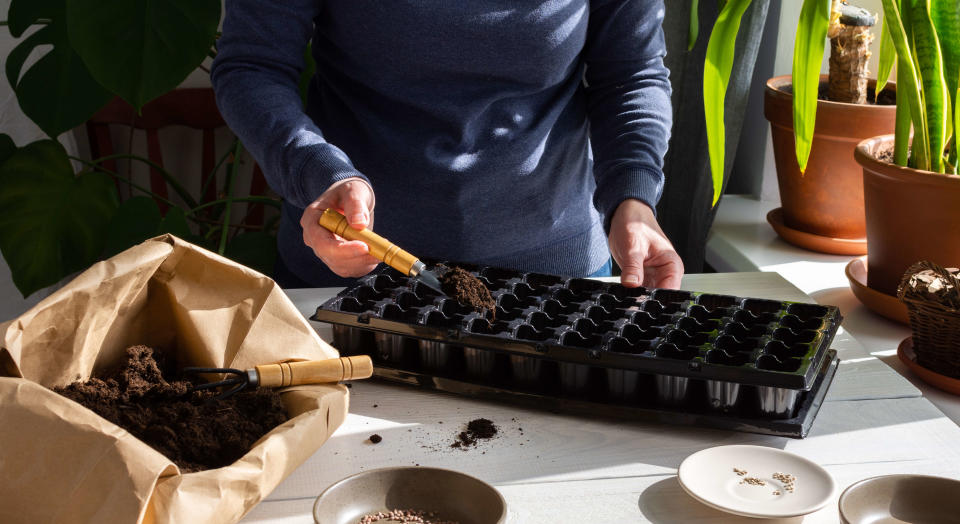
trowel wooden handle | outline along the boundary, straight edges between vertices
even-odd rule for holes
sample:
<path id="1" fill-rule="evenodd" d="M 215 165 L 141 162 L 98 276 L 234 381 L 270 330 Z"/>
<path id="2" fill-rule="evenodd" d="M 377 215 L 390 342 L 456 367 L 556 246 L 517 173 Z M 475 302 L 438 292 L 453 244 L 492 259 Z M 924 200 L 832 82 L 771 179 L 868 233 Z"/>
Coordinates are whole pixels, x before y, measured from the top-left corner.
<path id="1" fill-rule="evenodd" d="M 334 383 L 344 380 L 353 380 L 369 378 L 373 372 L 373 365 L 370 357 L 366 355 L 353 356 L 322 360 L 294 362 L 254 366 L 259 377 L 259 387 L 279 387 L 311 384 Z"/>
<path id="2" fill-rule="evenodd" d="M 346 240 L 360 240 L 368 245 L 370 255 L 384 262 L 405 275 L 409 275 L 411 267 L 418 261 L 417 257 L 401 249 L 397 246 L 369 229 L 358 230 L 350 227 L 345 217 L 337 211 L 328 208 L 324 211 L 319 220 L 320 225 Z"/>

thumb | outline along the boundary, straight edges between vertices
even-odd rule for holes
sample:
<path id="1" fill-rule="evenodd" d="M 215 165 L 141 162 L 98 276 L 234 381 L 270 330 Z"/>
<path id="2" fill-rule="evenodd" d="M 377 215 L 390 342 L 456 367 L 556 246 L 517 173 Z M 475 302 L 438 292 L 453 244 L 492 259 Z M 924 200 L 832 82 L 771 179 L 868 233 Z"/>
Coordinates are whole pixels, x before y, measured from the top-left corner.
<path id="1" fill-rule="evenodd" d="M 364 189 L 366 189 L 365 184 L 351 184 L 351 186 L 341 199 L 345 216 L 349 225 L 355 229 L 360 230 L 371 226 L 371 215 Z"/>
<path id="2" fill-rule="evenodd" d="M 621 283 L 626 287 L 639 287 L 643 281 L 644 277 L 643 257 L 639 257 L 631 254 L 621 265 Z"/>

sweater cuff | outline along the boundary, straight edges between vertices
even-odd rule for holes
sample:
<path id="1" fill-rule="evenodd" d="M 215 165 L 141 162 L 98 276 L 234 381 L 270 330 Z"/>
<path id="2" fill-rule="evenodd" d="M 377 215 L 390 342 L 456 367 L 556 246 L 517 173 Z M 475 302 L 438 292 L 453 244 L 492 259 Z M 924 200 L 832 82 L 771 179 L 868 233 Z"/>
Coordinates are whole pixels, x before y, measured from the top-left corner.
<path id="1" fill-rule="evenodd" d="M 661 196 L 664 183 L 664 174 L 660 169 L 641 167 L 629 167 L 607 174 L 598 182 L 594 197 L 594 204 L 604 219 L 604 229 L 608 234 L 613 215 L 620 203 L 628 199 L 636 199 L 646 203 L 656 214 L 656 206 Z"/>
<path id="2" fill-rule="evenodd" d="M 348 159 L 342 154 L 336 154 L 340 150 L 332 151 L 330 147 L 320 147 L 306 158 L 300 168 L 295 174 L 297 181 L 293 195 L 288 199 L 290 203 L 300 208 L 305 208 L 335 183 L 345 179 L 355 177 L 361 179 L 372 187 L 372 184 L 368 178 L 355 169 Z"/>

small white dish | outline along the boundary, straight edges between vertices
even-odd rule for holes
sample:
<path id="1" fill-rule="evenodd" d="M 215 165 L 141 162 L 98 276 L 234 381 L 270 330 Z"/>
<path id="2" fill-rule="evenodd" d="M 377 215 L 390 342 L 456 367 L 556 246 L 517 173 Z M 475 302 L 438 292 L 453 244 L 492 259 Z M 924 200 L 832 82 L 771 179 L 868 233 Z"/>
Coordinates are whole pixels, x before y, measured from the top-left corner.
<path id="1" fill-rule="evenodd" d="M 737 515 L 760 518 L 778 518 L 805 515 L 823 508 L 833 497 L 837 488 L 835 481 L 828 472 L 816 463 L 795 454 L 769 447 L 745 445 L 731 445 L 705 449 L 689 456 L 681 464 L 678 471 L 679 483 L 689 495 L 708 506 Z M 774 478 L 775 473 L 793 475 L 796 479 L 793 492 L 789 491 L 785 482 Z M 765 485 L 756 485 L 744 482 L 745 477 L 762 480 Z M 747 472 L 740 476 L 733 468 Z"/>

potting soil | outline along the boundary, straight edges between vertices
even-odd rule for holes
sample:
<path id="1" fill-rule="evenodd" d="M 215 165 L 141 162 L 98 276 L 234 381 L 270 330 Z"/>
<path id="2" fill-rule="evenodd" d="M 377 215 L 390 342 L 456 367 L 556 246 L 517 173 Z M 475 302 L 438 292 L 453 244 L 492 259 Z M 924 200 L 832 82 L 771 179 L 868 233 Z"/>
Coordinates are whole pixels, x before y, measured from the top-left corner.
<path id="1" fill-rule="evenodd" d="M 53 390 L 58 393 L 79 403 L 126 430 L 177 464 L 184 473 L 227 466 L 242 457 L 258 439 L 288 418 L 279 396 L 274 390 L 266 388 L 246 390 L 225 399 L 208 401 L 216 393 L 208 391 L 189 392 L 192 383 L 185 380 L 169 380 L 165 377 L 174 376 L 163 355 L 146 346 L 141 345 L 128 348 L 120 367 L 112 372 Z"/>
<path id="2" fill-rule="evenodd" d="M 477 311 L 489 310 L 494 311 L 496 303 L 486 285 L 463 268 L 453 267 L 446 270 L 440 278 L 443 292 L 461 303 L 470 307 Z"/>

